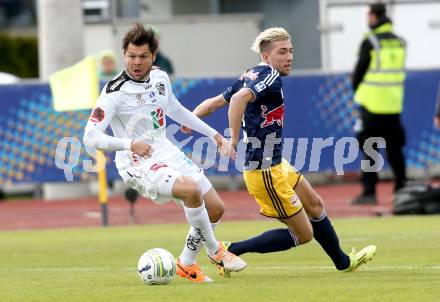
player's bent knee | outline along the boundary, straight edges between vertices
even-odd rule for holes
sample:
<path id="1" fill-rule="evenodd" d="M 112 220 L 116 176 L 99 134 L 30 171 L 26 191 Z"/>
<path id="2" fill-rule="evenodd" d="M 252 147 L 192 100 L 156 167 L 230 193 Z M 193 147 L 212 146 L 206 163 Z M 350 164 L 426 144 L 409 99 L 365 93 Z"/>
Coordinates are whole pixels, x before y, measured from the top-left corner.
<path id="1" fill-rule="evenodd" d="M 201 190 L 199 185 L 193 179 L 188 177 L 182 176 L 175 183 L 173 190 L 173 195 L 178 198 L 184 201 L 185 204 L 189 202 L 191 206 L 196 206 L 201 203 Z"/>
<path id="2" fill-rule="evenodd" d="M 290 230 L 294 235 L 298 241 L 300 245 L 310 242 L 313 238 L 313 229 L 310 223 L 305 223 L 301 226 L 296 225 L 296 226 L 290 224 L 289 227 Z"/>
<path id="3" fill-rule="evenodd" d="M 303 230 L 298 234 L 297 233 L 298 240 L 300 244 L 305 244 L 309 242 L 313 239 L 313 229 L 312 228 Z"/>
<path id="4" fill-rule="evenodd" d="M 321 213 L 324 208 L 324 203 L 322 199 L 318 194 L 316 197 L 315 208 L 320 211 Z"/>
<path id="5" fill-rule="evenodd" d="M 313 196 L 312 201 L 307 207 L 307 213 L 309 217 L 314 218 L 319 218 L 324 210 L 324 204 L 322 199 L 319 195 L 315 194 L 317 195 Z"/>
<path id="6" fill-rule="evenodd" d="M 198 199 L 196 200 L 200 199 L 201 201 L 201 192 L 199 187 L 197 183 L 192 183 L 186 185 L 182 192 L 182 196 L 183 195 L 185 199 L 192 199 L 190 200 Z"/>

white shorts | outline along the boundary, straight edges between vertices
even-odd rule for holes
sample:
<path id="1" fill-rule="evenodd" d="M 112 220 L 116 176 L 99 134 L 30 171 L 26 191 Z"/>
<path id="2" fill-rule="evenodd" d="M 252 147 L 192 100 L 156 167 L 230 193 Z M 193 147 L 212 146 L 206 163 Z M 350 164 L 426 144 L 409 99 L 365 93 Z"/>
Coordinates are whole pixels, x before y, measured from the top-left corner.
<path id="1" fill-rule="evenodd" d="M 118 171 L 123 179 L 129 186 L 138 191 L 140 195 L 150 199 L 157 204 L 163 204 L 172 201 L 178 201 L 172 194 L 172 188 L 177 178 L 182 175 L 190 177 L 199 184 L 203 196 L 211 189 L 212 185 L 200 169 L 187 157 L 180 150 L 172 160 L 164 161 L 157 161 L 152 158 L 145 160 L 143 159 L 139 165 L 130 168 L 126 170 Z"/>

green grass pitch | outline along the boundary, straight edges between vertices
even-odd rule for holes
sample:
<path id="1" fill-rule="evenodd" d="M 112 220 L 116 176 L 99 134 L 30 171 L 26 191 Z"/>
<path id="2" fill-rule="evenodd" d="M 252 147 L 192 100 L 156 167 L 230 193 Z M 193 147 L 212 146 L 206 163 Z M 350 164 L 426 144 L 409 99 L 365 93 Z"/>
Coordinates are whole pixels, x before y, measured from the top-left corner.
<path id="1" fill-rule="evenodd" d="M 415 217 L 397 217 L 334 219 L 333 223 L 339 234 L 343 248 L 348 252 L 352 246 L 359 248 L 369 244 L 377 244 L 377 257 L 355 273 L 341 273 L 335 270 L 331 262 L 316 242 L 284 252 L 261 255 L 257 254 L 247 254 L 242 257 L 249 263 L 247 269 L 225 280 L 216 274 L 215 269 L 206 259 L 204 250 L 198 258 L 205 272 L 216 281 L 208 284 L 193 284 L 188 281 L 176 278 L 169 286 L 147 286 L 140 281 L 136 269 L 138 259 L 145 250 L 156 247 L 166 248 L 177 257 L 180 252 L 188 226 L 172 224 L 119 227 L 33 231 L 0 232 L 0 302 L 17 301 L 103 301 L 107 302 L 150 301 L 220 301 L 224 302 L 287 301 L 440 301 L 440 216 Z M 227 240 L 243 239 L 270 228 L 282 226 L 277 221 L 223 222 L 216 231 L 217 238 Z"/>

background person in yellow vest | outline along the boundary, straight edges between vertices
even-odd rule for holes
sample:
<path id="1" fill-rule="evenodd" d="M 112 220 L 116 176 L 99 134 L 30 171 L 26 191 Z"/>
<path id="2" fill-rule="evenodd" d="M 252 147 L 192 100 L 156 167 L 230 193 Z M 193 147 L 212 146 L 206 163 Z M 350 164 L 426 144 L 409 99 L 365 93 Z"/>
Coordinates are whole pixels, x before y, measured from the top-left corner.
<path id="1" fill-rule="evenodd" d="M 381 137 L 385 139 L 387 156 L 395 177 L 395 191 L 404 186 L 406 180 L 405 163 L 403 148 L 405 141 L 405 133 L 400 121 L 403 104 L 405 73 L 404 69 L 405 55 L 405 44 L 404 40 L 392 33 L 392 21 L 387 17 L 385 4 L 376 3 L 369 6 L 368 19 L 369 26 L 371 30 L 361 44 L 359 58 L 352 76 L 352 84 L 355 92 L 354 99 L 359 106 L 360 122 L 356 130 L 360 146 L 364 145 L 365 140 L 371 137 Z M 362 177 L 363 191 L 361 195 L 352 201 L 352 204 L 377 204 L 375 187 L 378 180 L 377 172 L 368 172 L 362 171 Z M 370 166 L 377 161 L 364 153 L 365 159 L 370 160 Z"/>

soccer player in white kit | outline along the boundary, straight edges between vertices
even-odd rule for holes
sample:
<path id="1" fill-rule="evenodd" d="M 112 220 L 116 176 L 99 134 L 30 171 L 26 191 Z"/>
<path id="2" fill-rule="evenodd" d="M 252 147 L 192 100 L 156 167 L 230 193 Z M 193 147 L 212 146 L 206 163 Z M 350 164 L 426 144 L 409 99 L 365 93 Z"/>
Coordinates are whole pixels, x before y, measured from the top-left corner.
<path id="1" fill-rule="evenodd" d="M 214 235 L 213 228 L 219 221 L 224 211 L 224 204 L 202 171 L 174 145 L 165 136 L 165 116 L 167 115 L 177 122 L 187 125 L 196 131 L 213 139 L 224 154 L 228 154 L 231 147 L 226 139 L 181 105 L 173 94 L 171 84 L 167 74 L 161 70 L 152 68 L 157 53 L 158 43 L 154 30 L 136 23 L 123 38 L 123 45 L 125 68 L 122 72 L 105 86 L 85 128 L 84 141 L 86 146 L 104 150 L 116 151 L 115 161 L 118 171 L 125 183 L 136 190 L 142 195 L 160 204 L 173 200 L 181 200 L 188 223 L 191 225 L 183 251 L 177 260 L 177 274 L 194 282 L 207 282 L 213 280 L 204 274 L 196 262 L 197 255 L 202 246 L 206 247 L 209 259 L 216 265 L 232 271 L 239 271 L 245 268 L 246 264 L 242 259 L 227 251 L 219 244 Z M 114 136 L 106 135 L 105 131 L 110 123 Z"/>

